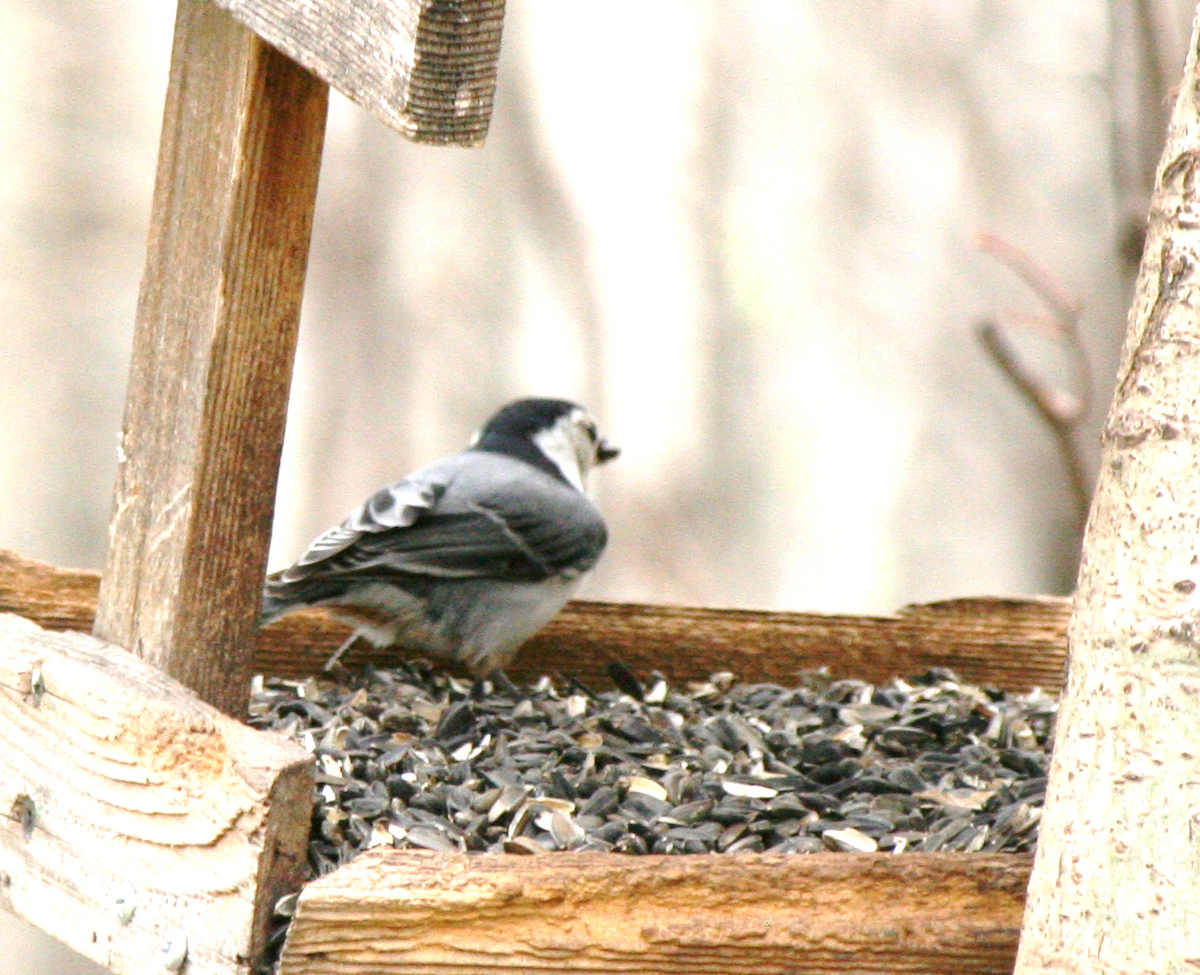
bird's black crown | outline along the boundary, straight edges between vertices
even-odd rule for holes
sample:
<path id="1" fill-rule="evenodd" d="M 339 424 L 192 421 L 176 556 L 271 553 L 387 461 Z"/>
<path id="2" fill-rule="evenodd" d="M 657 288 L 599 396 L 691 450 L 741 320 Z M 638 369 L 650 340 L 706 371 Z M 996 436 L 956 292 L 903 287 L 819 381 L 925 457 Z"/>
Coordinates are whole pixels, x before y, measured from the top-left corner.
<path id="1" fill-rule="evenodd" d="M 530 397 L 516 400 L 503 407 L 490 418 L 482 429 L 480 439 L 484 439 L 491 435 L 528 438 L 540 431 L 552 427 L 561 417 L 581 408 L 576 403 L 559 399 Z"/>

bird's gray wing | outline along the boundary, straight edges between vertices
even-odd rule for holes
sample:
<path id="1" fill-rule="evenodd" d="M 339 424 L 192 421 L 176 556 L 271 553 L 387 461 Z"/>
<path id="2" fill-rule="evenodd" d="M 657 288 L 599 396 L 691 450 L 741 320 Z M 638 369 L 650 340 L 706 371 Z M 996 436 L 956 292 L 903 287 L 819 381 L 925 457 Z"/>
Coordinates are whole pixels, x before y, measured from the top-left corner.
<path id="1" fill-rule="evenodd" d="M 422 517 L 430 513 L 447 488 L 449 478 L 419 472 L 410 477 L 382 488 L 340 524 L 329 529 L 316 538 L 292 568 L 297 570 L 328 561 L 351 547 L 363 537 L 413 525 Z"/>
<path id="2" fill-rule="evenodd" d="M 491 578 L 515 581 L 538 581 L 563 572 L 583 573 L 596 562 L 606 543 L 605 525 L 587 497 L 559 484 L 549 484 L 546 490 L 532 490 L 522 480 L 502 481 L 483 490 L 475 489 L 443 506 L 439 504 L 454 476 L 440 480 L 417 476 L 383 489 L 339 526 L 321 535 L 294 566 L 270 578 L 280 597 L 284 587 L 310 582 L 391 581 L 396 582 L 456 578 Z"/>

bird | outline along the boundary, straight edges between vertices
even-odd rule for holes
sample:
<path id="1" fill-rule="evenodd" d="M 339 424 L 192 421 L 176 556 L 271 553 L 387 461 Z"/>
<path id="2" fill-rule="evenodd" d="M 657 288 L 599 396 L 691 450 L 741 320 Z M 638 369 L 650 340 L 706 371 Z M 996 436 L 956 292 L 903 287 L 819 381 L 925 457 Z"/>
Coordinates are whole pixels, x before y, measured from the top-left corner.
<path id="1" fill-rule="evenodd" d="M 294 564 L 265 578 L 260 626 L 302 608 L 321 606 L 356 629 L 325 665 L 330 671 L 359 637 L 378 647 L 395 645 L 462 662 L 480 679 L 504 670 L 520 646 L 552 619 L 576 591 L 607 545 L 607 526 L 587 490 L 589 472 L 620 453 L 599 434 L 595 420 L 583 406 L 564 399 L 530 397 L 514 400 L 493 413 L 465 451 L 435 462 L 379 490 L 340 523 L 316 537 Z"/>

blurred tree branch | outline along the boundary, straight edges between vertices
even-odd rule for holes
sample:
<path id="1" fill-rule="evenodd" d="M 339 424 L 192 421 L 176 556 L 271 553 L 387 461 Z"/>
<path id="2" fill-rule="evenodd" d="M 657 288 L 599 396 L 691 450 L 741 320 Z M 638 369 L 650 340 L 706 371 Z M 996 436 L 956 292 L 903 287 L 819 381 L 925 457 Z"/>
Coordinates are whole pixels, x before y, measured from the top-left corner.
<path id="1" fill-rule="evenodd" d="M 1044 314 L 1005 313 L 999 320 L 986 320 L 977 325 L 977 337 L 992 361 L 1033 408 L 1051 431 L 1065 464 L 1076 511 L 1077 523 L 1082 531 L 1092 493 L 1092 481 L 1079 446 L 1078 430 L 1090 410 L 1092 395 L 1092 378 L 1079 326 L 1083 304 L 1064 290 L 1043 266 L 1013 244 L 995 234 L 984 232 L 977 236 L 977 245 L 1020 278 L 1047 308 Z M 1008 331 L 1018 328 L 1041 333 L 1062 345 L 1068 355 L 1074 375 L 1074 392 L 1052 386 L 1025 362 L 1007 336 Z"/>

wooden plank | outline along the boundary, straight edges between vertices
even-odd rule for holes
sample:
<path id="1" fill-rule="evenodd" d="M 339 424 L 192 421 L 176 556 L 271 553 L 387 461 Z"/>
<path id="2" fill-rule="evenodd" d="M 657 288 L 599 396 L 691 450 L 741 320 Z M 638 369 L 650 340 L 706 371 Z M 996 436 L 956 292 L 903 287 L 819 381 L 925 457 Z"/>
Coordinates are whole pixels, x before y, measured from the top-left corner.
<path id="1" fill-rule="evenodd" d="M 214 0 L 247 27 L 390 126 L 417 142 L 472 145 L 484 142 L 492 111 L 505 5 L 503 0 L 326 0 Z"/>
<path id="2" fill-rule="evenodd" d="M 747 975 L 918 972 L 940 975 L 1010 975 L 1015 954 L 1030 859 L 1014 855 L 857 854 L 623 857 L 610 854 L 560 853 L 544 856 L 471 856 L 375 849 L 304 888 L 282 957 L 281 975 L 321 975 L 359 971 L 405 975 L 477 975 L 481 973 L 612 972 L 672 975 Z"/>
<path id="3" fill-rule="evenodd" d="M 279 736 L 254 731 L 197 699 L 189 690 L 131 654 L 81 633 L 52 633 L 18 617 L 0 613 L 0 907 L 23 917 L 117 974 L 167 970 L 163 944 L 184 932 L 188 975 L 246 972 L 262 945 L 274 900 L 303 881 L 313 783 L 310 756 Z"/>
<path id="4" fill-rule="evenodd" d="M 1053 596 L 1027 599 L 964 599 L 909 607 L 892 617 L 867 617 L 580 602 L 572 603 L 520 652 L 509 673 L 520 678 L 563 672 L 600 687 L 610 685 L 605 668 L 618 660 L 643 677 L 656 669 L 675 681 L 701 679 L 716 670 L 730 670 L 742 680 L 787 682 L 805 667 L 828 666 L 833 674 L 881 682 L 895 676 L 915 675 L 933 666 L 951 667 L 967 680 L 1022 692 L 1035 685 L 1054 692 L 1061 688 L 1071 601 Z M 18 612 L 52 628 L 88 629 L 94 605 L 97 575 L 88 571 L 58 569 L 0 549 L 0 611 Z M 302 677 L 319 672 L 328 655 L 350 631 L 318 611 L 295 613 L 258 633 L 255 671 L 282 677 Z M 396 651 L 370 651 L 356 647 L 349 661 L 355 667 L 368 660 L 382 665 L 397 659 Z"/>
<path id="5" fill-rule="evenodd" d="M 43 561 L 26 558 L 10 550 L 0 549 L 0 613 L 10 613 L 29 618 L 49 630 L 91 631 L 94 622 L 101 574 L 95 571 L 57 567 Z"/>
<path id="6" fill-rule="evenodd" d="M 107 561 L 95 627 L 98 636 L 136 652 L 230 713 L 245 713 L 252 642 L 265 564 L 329 93 L 327 87 L 205 0 L 180 0 L 145 271 L 138 310 Z"/>
<path id="7" fill-rule="evenodd" d="M 720 670 L 732 671 L 740 680 L 790 683 L 801 669 L 827 666 L 833 674 L 882 683 L 896 676 L 913 676 L 935 666 L 950 667 L 966 680 L 1022 691 L 1036 685 L 1054 691 L 1061 685 L 1065 658 L 1065 633 L 1070 613 L 1070 600 L 1034 597 L 1026 600 L 979 598 L 963 599 L 906 607 L 895 616 L 857 616 L 601 603 L 574 604 L 524 647 L 510 671 L 515 675 L 561 672 L 598 680 L 610 661 L 619 661 L 643 678 L 656 669 L 674 681 L 696 679 Z"/>

